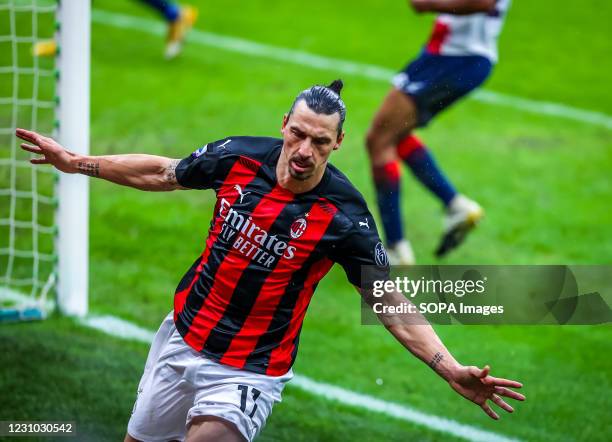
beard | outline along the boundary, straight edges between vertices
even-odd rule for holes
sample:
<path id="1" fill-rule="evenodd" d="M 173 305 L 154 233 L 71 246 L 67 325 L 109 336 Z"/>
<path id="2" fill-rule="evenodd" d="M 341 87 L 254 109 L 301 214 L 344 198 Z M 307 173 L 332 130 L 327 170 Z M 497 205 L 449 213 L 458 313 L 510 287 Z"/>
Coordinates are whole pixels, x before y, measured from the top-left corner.
<path id="1" fill-rule="evenodd" d="M 299 173 L 292 168 L 290 166 L 289 171 L 291 177 L 297 180 L 301 181 L 305 181 L 312 177 L 313 173 L 311 172 L 307 172 Z"/>
<path id="2" fill-rule="evenodd" d="M 298 164 L 299 167 L 311 167 L 301 172 L 299 172 L 294 169 L 291 164 L 293 162 L 300 162 L 300 158 L 292 158 L 289 162 L 289 172 L 292 178 L 301 181 L 305 181 L 314 175 L 315 170 L 314 165 L 310 162 L 304 165 Z"/>

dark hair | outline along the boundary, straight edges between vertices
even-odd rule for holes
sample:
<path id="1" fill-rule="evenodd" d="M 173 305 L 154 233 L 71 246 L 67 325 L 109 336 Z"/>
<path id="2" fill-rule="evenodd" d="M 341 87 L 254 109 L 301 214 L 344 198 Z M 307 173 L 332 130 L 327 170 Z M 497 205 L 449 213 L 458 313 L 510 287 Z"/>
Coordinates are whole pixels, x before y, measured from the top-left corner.
<path id="1" fill-rule="evenodd" d="M 340 118 L 337 130 L 338 137 L 342 133 L 342 129 L 346 114 L 346 107 L 340 96 L 343 85 L 342 79 L 336 79 L 329 86 L 315 85 L 301 92 L 295 99 L 287 116 L 291 116 L 297 103 L 301 100 L 304 100 L 307 106 L 313 111 L 320 114 L 321 113 L 328 115 L 338 113 Z"/>

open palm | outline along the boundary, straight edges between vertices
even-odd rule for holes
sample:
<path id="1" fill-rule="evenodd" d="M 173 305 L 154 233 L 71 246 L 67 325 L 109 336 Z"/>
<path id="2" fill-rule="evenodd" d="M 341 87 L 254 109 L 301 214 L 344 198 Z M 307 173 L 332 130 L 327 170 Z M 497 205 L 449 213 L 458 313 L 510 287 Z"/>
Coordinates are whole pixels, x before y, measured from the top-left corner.
<path id="1" fill-rule="evenodd" d="M 522 384 L 516 381 L 501 378 L 497 378 L 489 375 L 490 367 L 486 365 L 483 369 L 473 366 L 466 366 L 461 368 L 455 376 L 449 382 L 450 386 L 457 392 L 467 399 L 480 406 L 487 415 L 494 419 L 499 419 L 499 415 L 488 405 L 487 400 L 491 401 L 506 411 L 511 413 L 515 410 L 500 397 L 503 396 L 521 401 L 525 400 L 525 396 L 510 389 L 511 388 L 521 388 Z"/>

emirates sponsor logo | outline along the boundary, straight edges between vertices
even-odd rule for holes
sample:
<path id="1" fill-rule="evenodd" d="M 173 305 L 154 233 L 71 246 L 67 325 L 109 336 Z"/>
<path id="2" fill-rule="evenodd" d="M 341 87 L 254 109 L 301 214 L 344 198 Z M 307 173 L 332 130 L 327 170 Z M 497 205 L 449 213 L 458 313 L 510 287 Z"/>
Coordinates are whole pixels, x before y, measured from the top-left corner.
<path id="1" fill-rule="evenodd" d="M 220 239 L 225 242 L 229 243 L 233 241 L 232 247 L 248 258 L 253 260 L 269 269 L 280 257 L 287 259 L 294 259 L 296 247 L 288 245 L 287 242 L 280 240 L 277 235 L 270 235 L 267 231 L 256 224 L 251 216 L 244 215 L 232 208 L 230 202 L 221 197 L 219 209 L 219 217 L 224 220 L 220 234 Z"/>

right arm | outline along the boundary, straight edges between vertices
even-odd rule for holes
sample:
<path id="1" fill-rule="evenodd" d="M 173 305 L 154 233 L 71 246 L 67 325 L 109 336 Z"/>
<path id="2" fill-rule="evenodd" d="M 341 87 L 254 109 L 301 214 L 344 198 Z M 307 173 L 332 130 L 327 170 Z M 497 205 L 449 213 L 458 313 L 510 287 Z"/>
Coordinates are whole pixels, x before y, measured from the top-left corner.
<path id="1" fill-rule="evenodd" d="M 417 13 L 424 13 L 428 12 L 439 13 L 445 13 L 459 15 L 466 15 L 475 13 L 488 12 L 495 7 L 496 0 L 410 0 L 410 4 Z"/>
<path id="2" fill-rule="evenodd" d="M 89 156 L 77 154 L 69 151 L 52 139 L 31 131 L 17 128 L 16 135 L 20 138 L 32 144 L 22 143 L 21 148 L 25 150 L 43 156 L 29 160 L 33 164 L 51 164 L 59 170 L 66 173 L 78 173 L 107 180 L 122 185 L 148 191 L 168 191 L 185 188 L 180 186 L 176 178 L 175 170 L 180 160 L 159 156 L 143 154 L 134 154 L 99 156 Z"/>

